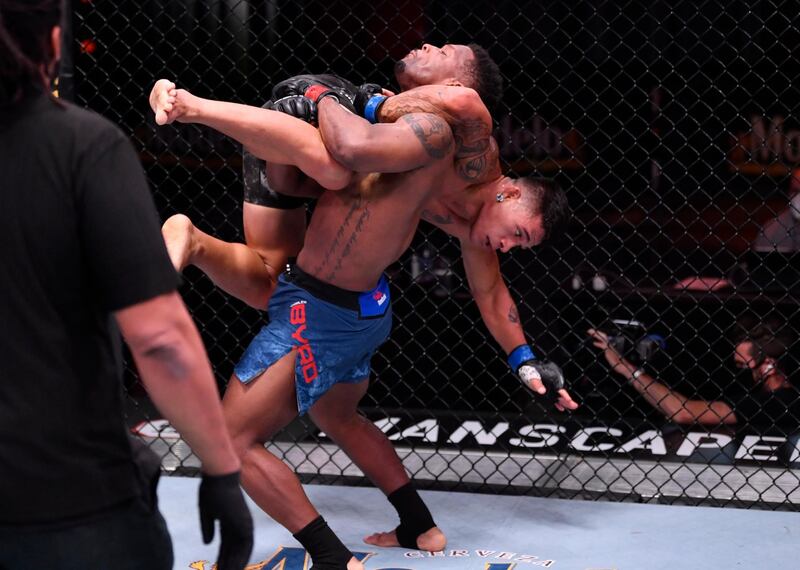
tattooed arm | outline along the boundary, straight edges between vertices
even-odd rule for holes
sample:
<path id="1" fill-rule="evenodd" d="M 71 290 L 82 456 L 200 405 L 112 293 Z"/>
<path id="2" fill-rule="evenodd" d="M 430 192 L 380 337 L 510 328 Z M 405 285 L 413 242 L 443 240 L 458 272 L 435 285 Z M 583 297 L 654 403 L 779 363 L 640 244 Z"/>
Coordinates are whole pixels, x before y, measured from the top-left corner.
<path id="1" fill-rule="evenodd" d="M 455 131 L 455 168 L 460 177 L 471 184 L 475 184 L 498 177 L 502 174 L 499 159 L 499 148 L 494 138 L 488 135 L 489 131 L 484 124 L 473 124 L 470 130 L 465 126 Z"/>
<path id="2" fill-rule="evenodd" d="M 477 304 L 483 320 L 489 331 L 506 353 L 510 353 L 514 348 L 527 343 L 520 321 L 518 311 L 500 271 L 499 262 L 496 251 L 477 246 L 465 240 L 461 240 L 461 248 L 464 265 L 471 292 Z"/>
<path id="3" fill-rule="evenodd" d="M 433 114 L 419 113 L 406 115 L 397 122 L 388 124 L 372 124 L 348 111 L 331 98 L 325 98 L 319 102 L 318 111 L 320 131 L 325 145 L 332 156 L 348 169 L 359 172 L 405 172 L 416 169 L 438 160 L 451 159 L 454 147 L 452 131 L 445 120 Z"/>
<path id="4" fill-rule="evenodd" d="M 395 122 L 410 113 L 430 113 L 443 118 L 451 128 L 454 138 L 454 164 L 456 171 L 461 178 L 470 183 L 477 183 L 500 175 L 498 146 L 492 136 L 492 118 L 476 91 L 467 87 L 432 85 L 413 89 L 389 98 L 380 108 L 379 118 L 382 123 Z"/>

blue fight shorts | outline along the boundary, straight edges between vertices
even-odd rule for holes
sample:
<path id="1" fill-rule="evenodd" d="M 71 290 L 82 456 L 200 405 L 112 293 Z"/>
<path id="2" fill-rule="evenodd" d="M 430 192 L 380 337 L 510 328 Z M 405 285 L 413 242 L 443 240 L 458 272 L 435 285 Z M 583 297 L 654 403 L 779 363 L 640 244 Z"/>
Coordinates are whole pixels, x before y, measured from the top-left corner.
<path id="1" fill-rule="evenodd" d="M 251 342 L 233 372 L 245 384 L 257 377 L 292 349 L 297 351 L 295 377 L 298 411 L 302 415 L 336 383 L 356 383 L 369 378 L 371 356 L 388 337 L 391 329 L 392 317 L 388 283 L 384 275 L 373 290 L 365 292 L 347 291 L 322 282 L 295 266 L 289 272 L 281 275 L 268 307 L 270 321 Z"/>

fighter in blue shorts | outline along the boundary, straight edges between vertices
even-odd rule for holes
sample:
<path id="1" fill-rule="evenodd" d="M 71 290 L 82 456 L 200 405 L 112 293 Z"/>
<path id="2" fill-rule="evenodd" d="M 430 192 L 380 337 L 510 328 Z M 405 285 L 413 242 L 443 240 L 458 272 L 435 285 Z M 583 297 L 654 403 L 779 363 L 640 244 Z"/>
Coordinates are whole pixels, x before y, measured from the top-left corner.
<path id="1" fill-rule="evenodd" d="M 339 105 L 343 94 L 316 84 L 302 91 L 318 110 L 320 130 L 281 113 L 195 98 L 188 93 L 168 87 L 164 105 L 153 105 L 158 123 L 180 120 L 202 122 L 240 141 L 257 156 L 276 164 L 294 165 L 329 190 L 320 196 L 292 276 L 279 280 L 270 309 L 282 315 L 262 333 L 272 340 L 266 348 L 258 339 L 237 368 L 223 399 L 228 425 L 243 462 L 243 486 L 258 505 L 291 531 L 310 553 L 316 570 L 362 568 L 311 505 L 291 469 L 265 448 L 263 443 L 305 409 L 316 425 L 331 437 L 387 496 L 400 515 L 400 524 L 395 530 L 366 537 L 368 544 L 442 550 L 446 539 L 410 482 L 402 463 L 385 435 L 356 411 L 369 383 L 354 378 L 359 364 L 386 336 L 374 331 L 352 352 L 353 328 L 388 325 L 388 305 L 384 315 L 369 315 L 369 307 L 353 301 L 373 299 L 378 308 L 388 304 L 379 288 L 385 268 L 405 251 L 422 216 L 459 239 L 473 294 L 492 333 L 510 354 L 509 362 L 525 384 L 540 393 L 553 377 L 527 346 L 514 305 L 500 275 L 496 249 L 537 245 L 565 221 L 563 193 L 547 181 L 511 179 L 500 175 L 496 145 L 491 138 L 491 118 L 474 91 L 458 85 L 476 85 L 478 53 L 468 46 L 446 45 L 440 50 L 427 46 L 404 59 L 398 78 L 402 87 L 421 80 L 423 71 L 435 86 L 418 88 L 379 103 L 370 99 L 371 118 L 387 122 L 373 125 Z M 433 114 L 436 93 L 452 94 L 465 115 Z M 549 382 L 560 409 L 577 407 L 563 387 Z M 324 330 L 319 337 L 306 334 L 317 318 L 310 310 L 319 308 Z M 313 384 L 323 373 L 329 374 L 320 385 L 325 394 L 298 384 Z M 291 320 L 307 319 L 301 334 Z"/>
<path id="2" fill-rule="evenodd" d="M 278 284 L 268 306 L 270 321 L 253 340 L 234 370 L 236 377 L 245 384 L 264 373 L 273 364 L 292 350 L 296 351 L 295 380 L 298 413 L 305 414 L 335 383 L 359 383 L 369 376 L 371 356 L 389 336 L 392 320 L 389 286 L 383 275 L 374 289 L 360 293 L 344 290 L 321 281 L 295 266 L 279 277 Z"/>

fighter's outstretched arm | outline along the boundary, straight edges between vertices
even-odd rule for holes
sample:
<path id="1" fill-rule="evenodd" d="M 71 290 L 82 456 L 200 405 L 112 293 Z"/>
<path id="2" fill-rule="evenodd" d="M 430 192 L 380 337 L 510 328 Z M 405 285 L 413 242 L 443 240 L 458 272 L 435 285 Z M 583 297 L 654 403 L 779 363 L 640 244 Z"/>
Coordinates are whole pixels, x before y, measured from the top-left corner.
<path id="1" fill-rule="evenodd" d="M 267 109 L 200 98 L 182 89 L 176 89 L 173 83 L 163 79 L 156 82 L 150 95 L 150 104 L 156 116 L 156 123 L 161 125 L 173 122 L 196 123 L 208 126 L 240 142 L 254 155 L 269 162 L 296 166 L 327 189 L 336 190 L 345 187 L 352 179 L 352 171 L 339 164 L 326 149 L 318 130 L 312 126 L 294 117 Z"/>
<path id="2" fill-rule="evenodd" d="M 453 133 L 447 122 L 439 116 L 428 113 L 414 113 L 405 115 L 396 122 L 373 124 L 350 112 L 329 96 L 318 101 L 319 129 L 328 151 L 340 163 L 351 170 L 359 172 L 407 172 L 424 166 L 434 161 L 445 159 L 451 160 L 454 147 Z"/>
<path id="3" fill-rule="evenodd" d="M 547 390 L 556 389 L 557 393 L 553 397 L 556 408 L 561 411 L 577 409 L 577 405 L 563 386 L 563 376 L 558 366 L 549 361 L 538 360 L 531 349 L 527 344 L 516 306 L 501 273 L 496 251 L 485 247 L 477 246 L 465 240 L 461 240 L 462 256 L 469 285 L 484 322 L 492 335 L 509 356 L 509 363 L 524 385 L 541 396 Z"/>
<path id="4" fill-rule="evenodd" d="M 517 306 L 513 300 L 501 273 L 497 252 L 486 247 L 479 247 L 462 239 L 461 244 L 462 256 L 471 293 L 480 311 L 483 320 L 493 337 L 507 354 L 519 346 L 527 343 L 520 321 Z"/>

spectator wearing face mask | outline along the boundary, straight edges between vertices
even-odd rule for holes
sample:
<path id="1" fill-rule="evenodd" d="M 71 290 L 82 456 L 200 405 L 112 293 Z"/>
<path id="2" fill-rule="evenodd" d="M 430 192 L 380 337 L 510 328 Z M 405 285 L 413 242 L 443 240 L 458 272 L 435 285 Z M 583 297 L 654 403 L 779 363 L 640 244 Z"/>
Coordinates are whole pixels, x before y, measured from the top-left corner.
<path id="1" fill-rule="evenodd" d="M 743 317 L 737 325 L 732 337 L 732 358 L 736 368 L 748 371 L 748 380 L 743 384 L 732 379 L 722 382 L 714 380 L 723 387 L 723 394 L 717 399 L 710 400 L 678 392 L 620 354 L 609 340 L 608 333 L 595 329 L 589 329 L 588 333 L 595 347 L 601 350 L 606 361 L 614 373 L 624 379 L 652 406 L 664 415 L 667 420 L 682 425 L 699 424 L 710 429 L 733 425 L 737 431 L 743 428 L 759 430 L 778 427 L 788 435 L 796 431 L 800 422 L 800 391 L 793 385 L 785 368 L 789 347 L 795 340 L 783 324 L 774 319 L 758 322 Z"/>

